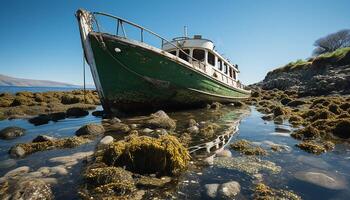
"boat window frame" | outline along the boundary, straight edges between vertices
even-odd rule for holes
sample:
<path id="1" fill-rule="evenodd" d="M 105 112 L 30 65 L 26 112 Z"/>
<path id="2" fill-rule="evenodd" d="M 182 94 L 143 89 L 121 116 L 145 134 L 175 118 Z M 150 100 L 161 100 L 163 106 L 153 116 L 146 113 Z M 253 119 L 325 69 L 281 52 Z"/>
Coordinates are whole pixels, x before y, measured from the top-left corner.
<path id="1" fill-rule="evenodd" d="M 205 60 L 206 55 L 205 57 L 206 51 L 203 49 L 193 48 L 192 53 L 192 57 L 197 60 L 201 62 L 204 62 Z M 198 53 L 195 51 L 200 51 L 204 54 L 202 56 L 204 57 L 202 58 L 195 57 L 198 56 L 194 53 Z"/>
<path id="2" fill-rule="evenodd" d="M 209 51 L 208 50 L 207 63 L 213 66 L 215 66 L 215 55 Z M 210 59 L 208 58 L 213 57 Z M 213 62 L 210 62 L 211 61 Z"/>
<path id="3" fill-rule="evenodd" d="M 171 51 L 167 52 L 171 54 L 173 54 L 171 55 L 177 56 L 177 52 L 179 52 L 177 50 L 173 50 Z M 176 54 L 171 53 L 174 52 Z"/>
<path id="4" fill-rule="evenodd" d="M 227 76 L 228 74 L 228 67 L 229 67 L 227 63 L 225 61 L 224 63 L 224 72 Z"/>
<path id="5" fill-rule="evenodd" d="M 217 61 L 218 65 L 218 68 L 221 72 L 223 69 L 223 64 L 221 63 L 223 63 L 222 59 L 218 58 L 218 63 Z"/>
<path id="6" fill-rule="evenodd" d="M 189 62 L 190 60 L 189 56 L 187 55 L 190 55 L 190 49 L 188 48 L 184 49 L 181 49 L 185 52 L 179 51 L 177 52 L 179 52 L 178 57 L 183 60 Z"/>

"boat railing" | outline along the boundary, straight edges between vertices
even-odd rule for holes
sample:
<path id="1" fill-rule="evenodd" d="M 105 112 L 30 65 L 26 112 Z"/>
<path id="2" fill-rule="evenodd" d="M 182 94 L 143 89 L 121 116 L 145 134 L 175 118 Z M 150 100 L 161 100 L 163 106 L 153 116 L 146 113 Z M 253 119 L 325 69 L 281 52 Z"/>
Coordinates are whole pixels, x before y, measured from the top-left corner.
<path id="1" fill-rule="evenodd" d="M 144 40 L 144 36 L 146 32 L 152 35 L 161 40 L 161 48 L 163 48 L 164 44 L 169 44 L 183 53 L 189 58 L 193 61 L 195 61 L 199 63 L 204 69 L 206 68 L 206 64 L 194 58 L 189 54 L 185 52 L 182 48 L 178 46 L 156 33 L 144 27 L 132 22 L 122 18 L 107 13 L 99 12 L 92 12 L 90 13 L 92 17 L 92 18 L 96 25 L 97 31 L 101 32 L 100 28 L 100 24 L 99 24 L 96 16 L 103 16 L 111 18 L 115 20 L 116 20 L 116 36 L 125 37 L 123 38 L 128 38 L 127 35 L 124 25 L 125 24 L 126 24 L 130 25 L 140 30 L 140 42 L 145 43 Z M 122 35 L 119 34 L 120 31 Z"/>

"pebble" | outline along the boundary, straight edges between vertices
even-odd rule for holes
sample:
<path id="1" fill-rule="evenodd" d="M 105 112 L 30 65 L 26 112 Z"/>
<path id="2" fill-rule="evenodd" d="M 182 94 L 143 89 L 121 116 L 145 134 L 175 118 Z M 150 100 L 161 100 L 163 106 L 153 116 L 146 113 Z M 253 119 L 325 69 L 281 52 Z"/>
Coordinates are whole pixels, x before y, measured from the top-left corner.
<path id="1" fill-rule="evenodd" d="M 226 149 L 221 149 L 223 150 L 219 150 L 216 152 L 216 156 L 219 157 L 232 157 L 232 154 L 230 150 Z"/>
<path id="2" fill-rule="evenodd" d="M 196 126 L 192 126 L 188 128 L 187 131 L 192 134 L 198 134 L 199 132 L 199 128 Z"/>
<path id="3" fill-rule="evenodd" d="M 230 199 L 234 197 L 238 194 L 240 193 L 241 187 L 239 183 L 235 181 L 232 181 L 225 183 L 221 185 L 220 186 L 218 189 L 218 194 L 220 197 L 221 198 L 228 198 Z"/>
<path id="4" fill-rule="evenodd" d="M 111 136 L 106 136 L 102 138 L 99 143 L 101 145 L 107 145 L 113 142 L 114 140 L 115 139 Z"/>
<path id="5" fill-rule="evenodd" d="M 205 185 L 207 197 L 208 196 L 212 198 L 216 198 L 219 186 L 221 185 L 218 184 L 207 184 Z"/>
<path id="6" fill-rule="evenodd" d="M 145 128 L 141 131 L 146 134 L 153 132 L 153 130 L 148 128 Z"/>

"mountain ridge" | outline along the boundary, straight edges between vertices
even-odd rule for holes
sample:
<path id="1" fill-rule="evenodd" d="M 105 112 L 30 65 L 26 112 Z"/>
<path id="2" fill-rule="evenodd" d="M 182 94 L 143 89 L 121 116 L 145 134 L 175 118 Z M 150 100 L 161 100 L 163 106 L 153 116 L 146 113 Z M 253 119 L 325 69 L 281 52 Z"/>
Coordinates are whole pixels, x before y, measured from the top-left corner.
<path id="1" fill-rule="evenodd" d="M 27 79 L 23 78 L 18 78 L 0 74 L 0 86 L 14 86 L 33 87 L 80 87 L 82 86 L 72 84 L 54 81 L 44 80 Z"/>

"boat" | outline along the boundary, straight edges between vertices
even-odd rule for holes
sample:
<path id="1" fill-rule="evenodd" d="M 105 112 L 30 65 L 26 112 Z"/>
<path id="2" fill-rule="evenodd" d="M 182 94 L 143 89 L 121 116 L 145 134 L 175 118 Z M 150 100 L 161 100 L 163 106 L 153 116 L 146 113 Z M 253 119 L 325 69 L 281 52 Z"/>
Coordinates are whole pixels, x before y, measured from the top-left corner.
<path id="1" fill-rule="evenodd" d="M 85 60 L 89 64 L 92 76 L 104 110 L 108 112 L 136 112 L 144 110 L 183 108 L 205 105 L 212 102 L 231 103 L 249 97 L 251 92 L 238 80 L 239 71 L 237 65 L 232 63 L 221 55 L 215 50 L 213 42 L 198 35 L 191 38 L 186 35 L 182 37 L 175 38 L 170 41 L 162 37 L 156 33 L 137 24 L 119 17 L 105 13 L 88 11 L 80 9 L 76 12 Z M 112 20 L 116 33 L 102 31 L 101 21 L 105 21 Z M 126 26 L 134 28 L 138 33 L 133 32 L 133 37 L 128 37 Z M 146 36 L 156 38 L 146 43 Z M 159 47 L 150 44 L 158 39 Z"/>

